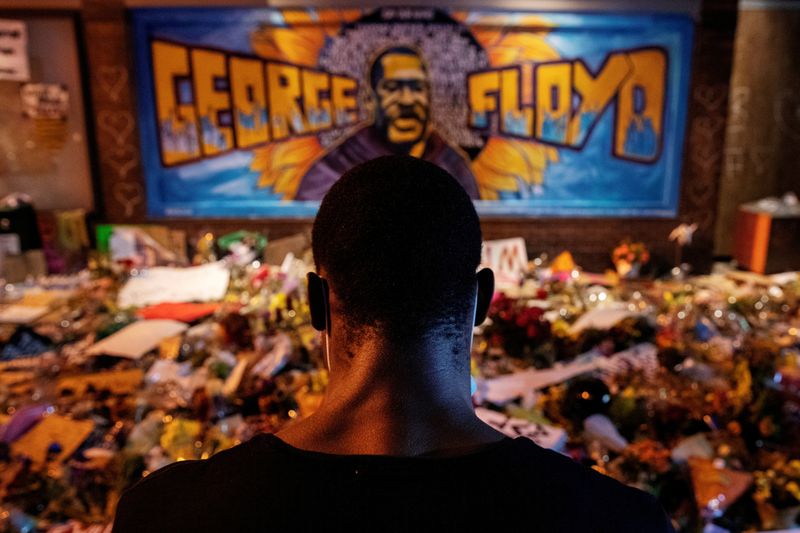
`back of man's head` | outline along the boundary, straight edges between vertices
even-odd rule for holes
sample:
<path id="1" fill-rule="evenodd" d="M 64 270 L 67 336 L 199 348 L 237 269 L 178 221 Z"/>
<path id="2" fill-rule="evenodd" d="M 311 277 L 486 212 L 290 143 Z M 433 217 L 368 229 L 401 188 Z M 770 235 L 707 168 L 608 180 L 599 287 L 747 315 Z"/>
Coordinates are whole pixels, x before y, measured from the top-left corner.
<path id="1" fill-rule="evenodd" d="M 407 336 L 425 332 L 437 326 L 463 324 L 472 317 L 476 283 L 475 273 L 480 260 L 481 234 L 478 216 L 470 199 L 458 182 L 444 170 L 430 163 L 408 156 L 384 156 L 354 167 L 335 183 L 323 200 L 313 226 L 312 245 L 318 271 L 326 277 L 339 303 L 337 311 L 354 329 L 375 328 L 385 337 L 401 341 Z"/>

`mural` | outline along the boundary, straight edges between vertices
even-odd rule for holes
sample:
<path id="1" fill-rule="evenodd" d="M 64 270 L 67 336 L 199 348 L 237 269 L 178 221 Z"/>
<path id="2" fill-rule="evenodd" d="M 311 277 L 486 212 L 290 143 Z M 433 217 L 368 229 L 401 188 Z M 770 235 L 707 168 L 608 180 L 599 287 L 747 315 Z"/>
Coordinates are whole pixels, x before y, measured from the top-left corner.
<path id="1" fill-rule="evenodd" d="M 426 159 L 448 170 L 461 183 L 482 214 L 544 216 L 674 216 L 677 210 L 691 52 L 692 22 L 688 15 L 546 14 L 404 8 L 361 10 L 307 9 L 220 9 L 146 9 L 134 11 L 140 124 L 149 213 L 153 216 L 314 216 L 320 200 L 341 174 L 356 164 L 384 154 L 403 153 Z"/>

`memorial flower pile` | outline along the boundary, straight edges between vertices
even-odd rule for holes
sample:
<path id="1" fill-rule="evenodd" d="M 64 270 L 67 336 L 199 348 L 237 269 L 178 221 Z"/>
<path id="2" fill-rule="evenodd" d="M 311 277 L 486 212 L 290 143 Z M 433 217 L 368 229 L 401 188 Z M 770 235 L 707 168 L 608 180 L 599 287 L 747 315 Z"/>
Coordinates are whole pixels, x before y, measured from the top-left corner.
<path id="1" fill-rule="evenodd" d="M 473 352 L 474 400 L 480 417 L 508 434 L 530 438 L 601 472 L 656 495 L 680 531 L 697 531 L 712 524 L 721 531 L 781 529 L 795 525 L 800 509 L 800 285 L 797 274 L 771 277 L 732 272 L 682 279 L 644 280 L 591 275 L 572 268 L 567 276 L 552 273 L 539 261 L 516 286 L 496 293 L 487 322 L 476 330 Z M 0 531 L 108 531 L 120 493 L 139 479 L 174 461 L 208 458 L 261 432 L 275 431 L 314 412 L 328 384 L 317 333 L 310 327 L 304 276 L 312 264 L 292 257 L 278 266 L 250 258 L 187 268 L 137 272 L 97 268 L 77 276 L 45 279 L 4 289 L 0 318 Z M 157 301 L 166 292 L 175 292 L 181 278 L 199 301 Z M 118 342 L 132 328 L 145 328 L 137 343 Z M 633 244 L 624 252 L 641 261 L 647 252 Z M 170 281 L 158 291 L 148 291 L 162 276 Z"/>

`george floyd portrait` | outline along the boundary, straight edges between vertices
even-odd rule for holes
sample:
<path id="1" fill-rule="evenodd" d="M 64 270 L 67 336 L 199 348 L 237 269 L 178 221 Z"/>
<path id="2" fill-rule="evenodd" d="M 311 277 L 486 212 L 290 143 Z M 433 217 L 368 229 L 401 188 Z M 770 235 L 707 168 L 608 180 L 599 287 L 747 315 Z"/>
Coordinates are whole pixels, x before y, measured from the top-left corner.
<path id="1" fill-rule="evenodd" d="M 477 183 L 465 155 L 435 131 L 431 118 L 431 92 L 429 72 L 422 54 L 414 48 L 407 46 L 394 46 L 381 50 L 369 64 L 368 70 L 370 87 L 375 109 L 371 122 L 337 144 L 311 166 L 301 181 L 295 199 L 312 201 L 320 200 L 341 175 L 357 165 L 383 155 L 402 154 L 417 157 L 442 167 L 455 177 L 472 199 L 479 199 Z"/>

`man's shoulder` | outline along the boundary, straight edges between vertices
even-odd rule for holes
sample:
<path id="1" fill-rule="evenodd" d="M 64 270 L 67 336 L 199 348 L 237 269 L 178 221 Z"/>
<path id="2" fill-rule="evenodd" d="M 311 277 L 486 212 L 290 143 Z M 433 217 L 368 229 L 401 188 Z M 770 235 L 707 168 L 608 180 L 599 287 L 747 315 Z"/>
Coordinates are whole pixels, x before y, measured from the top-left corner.
<path id="1" fill-rule="evenodd" d="M 167 524 L 176 523 L 184 524 L 203 519 L 205 514 L 224 506 L 235 505 L 241 501 L 237 495 L 245 494 L 258 479 L 254 471 L 252 461 L 256 455 L 252 449 L 257 438 L 253 440 L 218 453 L 206 460 L 188 460 L 170 464 L 148 475 L 123 493 L 118 505 L 114 528 L 114 532 L 141 531 L 157 522 L 159 527 L 151 530 L 167 530 Z M 269 458 L 269 453 L 260 450 L 259 457 L 263 460 Z"/>
<path id="2" fill-rule="evenodd" d="M 615 524 L 608 531 L 622 532 L 645 531 L 656 533 L 672 532 L 672 528 L 663 510 L 653 496 L 594 470 L 586 467 L 559 453 L 542 448 L 526 438 L 516 438 L 505 460 L 512 471 L 516 472 L 517 481 L 530 491 L 540 493 L 542 501 L 549 502 L 551 509 L 571 509 L 580 511 L 581 520 L 595 521 L 599 524 Z"/>
<path id="3" fill-rule="evenodd" d="M 219 452 L 205 460 L 188 460 L 172 463 L 152 473 L 138 482 L 131 490 L 138 488 L 147 489 L 166 487 L 177 484 L 183 485 L 188 482 L 196 481 L 219 474 L 224 470 L 237 467 L 253 455 L 251 450 L 253 443 L 249 441 Z"/>

